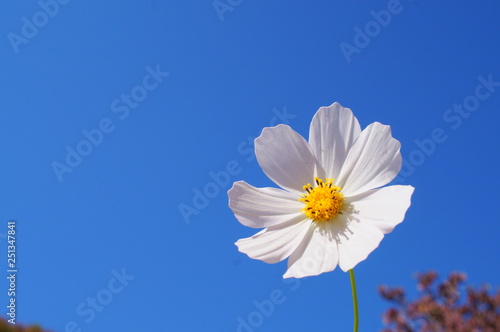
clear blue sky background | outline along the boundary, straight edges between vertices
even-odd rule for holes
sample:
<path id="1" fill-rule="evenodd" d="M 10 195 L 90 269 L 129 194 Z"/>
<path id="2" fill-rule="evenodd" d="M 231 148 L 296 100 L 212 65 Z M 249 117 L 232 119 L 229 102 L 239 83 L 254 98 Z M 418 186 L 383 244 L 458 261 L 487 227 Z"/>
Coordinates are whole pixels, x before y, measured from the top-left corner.
<path id="1" fill-rule="evenodd" d="M 402 182 L 417 187 L 405 221 L 383 240 L 381 246 L 356 268 L 362 331 L 376 331 L 382 327 L 380 316 L 388 306 L 376 293 L 380 284 L 401 285 L 415 293 L 413 273 L 433 269 L 444 275 L 456 270 L 467 272 L 471 283 L 499 285 L 498 163 L 500 83 L 481 84 L 481 79 L 500 82 L 500 47 L 499 2 L 402 0 L 397 7 L 386 1 L 329 2 L 325 1 L 220 1 L 231 8 L 219 15 L 211 1 L 73 1 L 48 8 L 53 17 L 39 12 L 43 9 L 37 1 L 5 1 L 0 18 L 0 66 L 2 81 L 0 104 L 0 203 L 0 232 L 5 236 L 8 220 L 17 219 L 18 272 L 18 322 L 40 324 L 55 331 L 71 331 L 72 324 L 85 331 L 238 331 L 238 317 L 247 322 L 253 319 L 254 331 L 349 331 L 353 323 L 349 277 L 339 269 L 321 276 L 283 282 L 286 263 L 268 265 L 239 253 L 233 242 L 256 232 L 239 224 L 227 206 L 227 191 L 235 180 L 244 180 L 256 186 L 273 186 L 252 157 L 250 142 L 267 126 L 285 121 L 307 138 L 310 121 L 318 108 L 337 101 L 353 110 L 363 128 L 375 121 L 391 125 L 406 160 Z M 216 191 L 206 202 L 198 202 L 197 214 L 184 218 L 178 209 L 181 203 L 192 207 L 196 191 L 208 187 Z M 66 164 L 67 147 L 88 153 L 58 179 L 52 163 Z M 272 313 L 259 319 L 255 303 L 265 303 L 274 297 L 280 298 Z M 236 172 L 216 186 L 210 174 L 224 172 L 228 165 L 238 164 Z M 389 9 L 393 10 L 389 23 L 378 24 L 371 13 Z M 142 101 L 127 107 L 120 96 L 133 93 Z M 0 285 L 1 308 L 8 303 L 6 279 Z M 94 311 L 86 300 L 97 296 L 105 305 Z M 147 67 L 170 74 L 149 79 Z M 453 112 L 454 105 L 466 102 L 471 111 Z M 91 153 L 83 132 L 95 133 Z M 119 283 L 115 273 L 136 277 Z M 102 125 L 106 131 L 101 140 L 94 130 Z M 368 27 L 371 37 L 355 36 Z M 6 240 L 1 237 L 1 250 L 6 252 Z M 276 112 L 289 115 L 277 121 Z M 4 273 L 7 259 L 1 254 Z M 34 18 L 39 27 L 29 27 Z"/>

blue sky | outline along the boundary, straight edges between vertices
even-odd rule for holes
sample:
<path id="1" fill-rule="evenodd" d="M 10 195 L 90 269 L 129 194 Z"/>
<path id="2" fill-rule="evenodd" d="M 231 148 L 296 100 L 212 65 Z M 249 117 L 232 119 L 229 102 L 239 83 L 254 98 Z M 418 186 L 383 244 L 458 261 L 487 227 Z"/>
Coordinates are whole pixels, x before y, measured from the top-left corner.
<path id="1" fill-rule="evenodd" d="M 252 142 L 265 126 L 286 123 L 307 138 L 310 121 L 318 108 L 337 102 L 352 109 L 363 128 L 375 121 L 391 125 L 394 137 L 401 142 L 405 165 L 397 181 L 417 188 L 405 221 L 383 240 L 380 247 L 356 267 L 362 331 L 376 331 L 382 327 L 380 316 L 388 306 L 377 296 L 378 284 L 402 285 L 414 292 L 414 272 L 435 269 L 444 276 L 454 270 L 467 272 L 471 283 L 499 285 L 498 245 L 498 135 L 500 88 L 498 2 L 400 0 L 339 3 L 230 0 L 211 1 L 43 1 L 5 2 L 0 21 L 4 41 L 0 43 L 1 73 L 4 82 L 0 100 L 0 154 L 3 158 L 0 175 L 0 233 L 6 234 L 8 220 L 17 220 L 18 294 L 18 322 L 40 324 L 55 331 L 143 331 L 157 329 L 173 331 L 347 331 L 353 326 L 349 277 L 339 269 L 316 277 L 283 281 L 286 262 L 269 265 L 239 253 L 233 242 L 256 232 L 239 224 L 227 206 L 227 191 L 235 180 L 244 180 L 256 186 L 272 186 L 253 157 Z M 0 284 L 3 304 L 8 303 L 6 280 Z M 197 209 L 188 216 L 180 212 L 180 205 Z M 209 197 L 203 200 L 196 193 L 208 190 Z M 6 252 L 6 240 L 1 238 L 0 248 Z"/>

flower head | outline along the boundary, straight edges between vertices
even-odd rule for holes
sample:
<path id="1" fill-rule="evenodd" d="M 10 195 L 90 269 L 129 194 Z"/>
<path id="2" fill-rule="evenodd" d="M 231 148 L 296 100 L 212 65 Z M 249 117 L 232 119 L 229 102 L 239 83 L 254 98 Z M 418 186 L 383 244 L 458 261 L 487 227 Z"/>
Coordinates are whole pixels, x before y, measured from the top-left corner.
<path id="1" fill-rule="evenodd" d="M 243 181 L 235 182 L 229 193 L 229 205 L 239 222 L 248 227 L 264 229 L 251 237 L 238 240 L 236 244 L 239 250 L 250 257 L 269 263 L 275 263 L 288 258 L 288 269 L 284 277 L 304 277 L 332 271 L 338 264 L 343 271 L 350 270 L 369 255 L 379 244 L 385 234 L 390 233 L 403 219 L 410 202 L 414 187 L 398 185 L 382 187 L 394 179 L 400 170 L 402 162 L 399 142 L 392 137 L 390 127 L 376 122 L 361 131 L 359 123 L 350 110 L 335 102 L 332 106 L 320 108 L 311 122 L 308 142 L 288 126 L 282 125 L 264 129 L 262 133 L 255 141 L 255 151 L 258 162 L 265 174 L 281 188 L 256 188 Z"/>

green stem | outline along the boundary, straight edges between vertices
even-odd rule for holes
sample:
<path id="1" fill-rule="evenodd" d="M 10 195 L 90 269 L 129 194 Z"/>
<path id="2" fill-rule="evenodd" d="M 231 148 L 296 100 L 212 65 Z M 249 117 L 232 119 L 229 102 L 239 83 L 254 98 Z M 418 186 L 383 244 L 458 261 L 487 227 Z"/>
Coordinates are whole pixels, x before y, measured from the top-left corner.
<path id="1" fill-rule="evenodd" d="M 354 313 L 354 327 L 353 331 L 356 332 L 358 331 L 359 319 L 358 310 L 358 306 L 357 295 L 355 278 L 353 269 L 349 270 L 351 284 L 352 292 L 353 303 Z"/>

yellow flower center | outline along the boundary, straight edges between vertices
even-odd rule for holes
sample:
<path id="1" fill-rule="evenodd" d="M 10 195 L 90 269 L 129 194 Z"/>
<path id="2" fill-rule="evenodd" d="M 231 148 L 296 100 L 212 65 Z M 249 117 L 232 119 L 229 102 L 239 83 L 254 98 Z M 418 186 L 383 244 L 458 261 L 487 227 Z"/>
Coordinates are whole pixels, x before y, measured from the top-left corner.
<path id="1" fill-rule="evenodd" d="M 305 203 L 305 207 L 300 211 L 308 216 L 311 220 L 319 222 L 324 221 L 329 221 L 340 213 L 343 205 L 344 197 L 340 187 L 334 185 L 334 179 L 328 179 L 328 177 L 324 183 L 322 179 L 315 177 L 316 187 L 314 187 L 309 183 L 302 187 L 308 192 L 298 200 Z"/>

